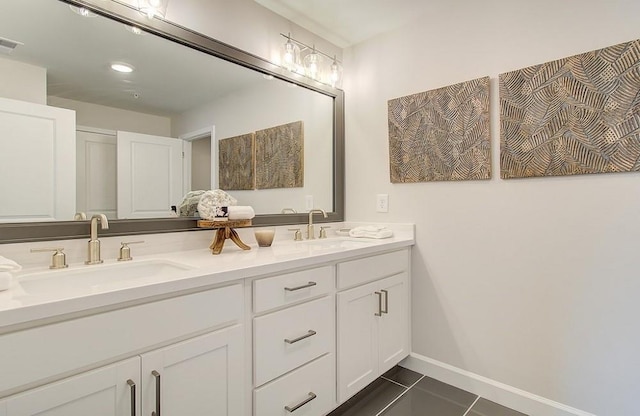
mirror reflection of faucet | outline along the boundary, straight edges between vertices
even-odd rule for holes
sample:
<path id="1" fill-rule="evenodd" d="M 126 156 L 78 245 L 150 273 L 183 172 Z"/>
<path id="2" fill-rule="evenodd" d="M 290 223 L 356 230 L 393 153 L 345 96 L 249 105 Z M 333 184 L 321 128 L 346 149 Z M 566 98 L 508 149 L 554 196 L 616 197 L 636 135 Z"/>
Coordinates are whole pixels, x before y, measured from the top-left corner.
<path id="1" fill-rule="evenodd" d="M 291 208 L 284 208 L 281 210 L 281 214 L 292 213 L 297 213 L 297 211 L 295 209 Z"/>
<path id="2" fill-rule="evenodd" d="M 101 225 L 101 229 L 108 229 L 109 227 L 107 216 L 103 214 L 96 214 L 92 216 L 90 226 L 91 234 L 90 239 L 88 242 L 88 252 L 87 261 L 85 261 L 85 264 L 90 265 L 103 263 L 100 253 L 100 240 L 98 240 L 98 229 L 97 227 L 98 221 Z"/>

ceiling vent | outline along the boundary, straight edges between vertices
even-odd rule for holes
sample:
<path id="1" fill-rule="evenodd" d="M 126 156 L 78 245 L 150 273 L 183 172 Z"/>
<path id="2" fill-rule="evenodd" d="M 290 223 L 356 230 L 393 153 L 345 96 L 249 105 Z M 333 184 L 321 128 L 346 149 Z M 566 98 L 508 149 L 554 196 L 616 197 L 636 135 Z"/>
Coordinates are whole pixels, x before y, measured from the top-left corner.
<path id="1" fill-rule="evenodd" d="M 4 38 L 0 37 L 0 53 L 7 54 L 11 54 L 17 46 L 22 45 L 23 45 L 23 43 Z"/>

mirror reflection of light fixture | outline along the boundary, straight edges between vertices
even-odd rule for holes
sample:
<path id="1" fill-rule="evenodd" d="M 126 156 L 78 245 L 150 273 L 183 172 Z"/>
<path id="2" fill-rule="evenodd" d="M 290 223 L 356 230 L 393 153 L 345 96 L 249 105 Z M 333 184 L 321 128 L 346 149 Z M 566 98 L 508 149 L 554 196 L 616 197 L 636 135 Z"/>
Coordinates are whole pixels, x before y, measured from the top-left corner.
<path id="1" fill-rule="evenodd" d="M 138 8 L 147 18 L 151 19 L 155 17 L 164 19 L 166 17 L 166 13 L 169 0 L 138 0 Z"/>
<path id="2" fill-rule="evenodd" d="M 286 43 L 282 46 L 281 66 L 292 72 L 301 73 L 314 80 L 330 85 L 335 88 L 341 88 L 343 67 L 335 55 L 330 56 L 320 50 L 316 49 L 315 45 L 309 46 L 291 37 L 290 33 L 286 35 L 281 33 L 281 35 L 287 39 Z M 302 67 L 300 64 L 300 55 L 306 54 L 302 60 Z"/>
<path id="3" fill-rule="evenodd" d="M 70 9 L 75 13 L 81 16 L 86 17 L 96 17 L 97 15 L 98 14 L 92 12 L 88 9 L 84 7 L 79 7 L 71 5 L 69 5 Z"/>

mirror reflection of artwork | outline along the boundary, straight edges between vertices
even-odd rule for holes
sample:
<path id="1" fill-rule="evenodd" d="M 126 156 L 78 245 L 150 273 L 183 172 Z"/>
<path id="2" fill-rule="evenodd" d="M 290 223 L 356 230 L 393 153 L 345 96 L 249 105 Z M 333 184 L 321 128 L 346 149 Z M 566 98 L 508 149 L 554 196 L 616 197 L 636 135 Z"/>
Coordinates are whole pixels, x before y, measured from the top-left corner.
<path id="1" fill-rule="evenodd" d="M 489 179 L 491 175 L 490 131 L 489 118 L 489 76 L 429 91 L 389 100 L 388 109 L 390 164 L 391 183 L 469 180 Z"/>
<path id="2" fill-rule="evenodd" d="M 250 133 L 234 137 L 219 140 L 219 188 L 225 190 L 254 190 L 254 133 Z"/>
<path id="3" fill-rule="evenodd" d="M 258 131 L 255 134 L 256 158 L 256 189 L 291 188 L 304 187 L 304 129 L 302 121 L 290 123 Z"/>
<path id="4" fill-rule="evenodd" d="M 640 43 L 640 39 L 598 50 L 506 73 L 499 75 L 500 102 L 501 146 L 500 158 L 502 178 L 536 177 L 596 173 L 640 171 Z"/>

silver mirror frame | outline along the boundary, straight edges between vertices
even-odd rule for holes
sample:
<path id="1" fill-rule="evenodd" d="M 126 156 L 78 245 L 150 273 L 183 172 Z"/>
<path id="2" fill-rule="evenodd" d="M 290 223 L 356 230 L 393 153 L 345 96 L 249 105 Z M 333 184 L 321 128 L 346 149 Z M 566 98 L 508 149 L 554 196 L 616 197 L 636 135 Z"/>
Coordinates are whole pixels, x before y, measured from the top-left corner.
<path id="1" fill-rule="evenodd" d="M 113 1 L 106 2 L 97 0 L 54 0 L 80 7 L 85 7 L 98 14 L 119 22 L 137 26 L 158 36 L 205 53 L 275 77 L 297 85 L 329 96 L 334 99 L 334 119 L 333 188 L 334 207 L 327 219 L 318 219 L 318 222 L 335 222 L 344 221 L 345 196 L 344 191 L 345 152 L 344 147 L 345 124 L 344 119 L 344 92 L 300 75 L 294 74 L 266 60 L 176 24 L 158 19 L 148 20 L 131 6 Z M 59 222 L 13 223 L 0 224 L 0 244 L 65 239 L 84 238 L 89 236 L 89 228 L 86 221 L 57 221 Z M 110 228 L 101 232 L 102 236 L 114 236 L 200 230 L 194 218 L 161 218 L 154 219 L 116 220 L 110 221 Z M 252 222 L 254 226 L 302 224 L 308 222 L 308 213 L 276 214 L 257 215 Z"/>

